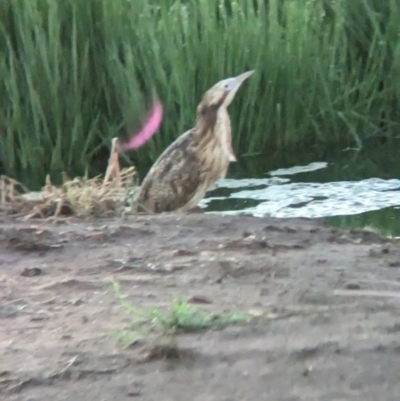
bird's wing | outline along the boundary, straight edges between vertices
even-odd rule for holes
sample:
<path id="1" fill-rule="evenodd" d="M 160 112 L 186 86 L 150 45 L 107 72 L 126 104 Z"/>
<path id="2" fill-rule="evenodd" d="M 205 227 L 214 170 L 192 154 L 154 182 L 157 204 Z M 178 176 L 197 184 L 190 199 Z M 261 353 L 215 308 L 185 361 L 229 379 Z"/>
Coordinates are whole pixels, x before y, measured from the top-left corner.
<path id="1" fill-rule="evenodd" d="M 203 175 L 200 168 L 199 161 L 192 147 L 192 140 L 190 130 L 186 135 L 182 135 L 178 140 L 171 144 L 160 156 L 149 172 L 142 184 L 141 190 L 138 199 L 139 205 L 145 210 L 151 210 L 158 213 L 172 211 L 176 210 L 184 206 L 196 193 L 203 181 Z"/>

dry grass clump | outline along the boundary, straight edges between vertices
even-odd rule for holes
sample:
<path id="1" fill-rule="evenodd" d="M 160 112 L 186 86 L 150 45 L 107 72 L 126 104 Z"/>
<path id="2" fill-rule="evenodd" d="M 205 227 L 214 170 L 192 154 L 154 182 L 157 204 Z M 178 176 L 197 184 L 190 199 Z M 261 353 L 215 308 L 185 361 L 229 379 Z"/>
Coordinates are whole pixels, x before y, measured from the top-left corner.
<path id="1" fill-rule="evenodd" d="M 98 176 L 93 178 L 81 177 L 70 179 L 63 173 L 63 184 L 59 186 L 54 185 L 51 181 L 49 176 L 46 177 L 46 183 L 40 192 L 31 192 L 19 182 L 6 176 L 1 176 L 0 185 L 0 209 L 8 213 L 21 215 L 26 220 L 33 218 L 46 218 L 55 219 L 61 216 L 65 217 L 72 216 L 84 218 L 89 217 L 112 217 L 123 213 L 128 196 L 137 185 L 135 168 L 131 167 L 120 170 L 118 159 L 118 140 L 113 138 L 111 153 L 107 170 L 104 179 Z"/>

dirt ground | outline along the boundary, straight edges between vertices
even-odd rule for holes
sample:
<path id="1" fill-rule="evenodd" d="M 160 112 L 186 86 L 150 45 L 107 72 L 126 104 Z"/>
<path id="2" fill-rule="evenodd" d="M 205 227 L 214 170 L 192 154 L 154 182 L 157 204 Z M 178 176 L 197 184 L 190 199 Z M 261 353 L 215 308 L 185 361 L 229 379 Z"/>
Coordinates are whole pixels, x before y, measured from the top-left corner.
<path id="1" fill-rule="evenodd" d="M 240 216 L 235 217 L 195 214 L 180 216 L 171 214 L 157 217 L 143 216 L 87 223 L 70 220 L 64 223 L 20 222 L 5 217 L 0 224 L 0 399 L 12 401 L 67 400 L 103 401 L 114 400 L 228 401 L 261 400 L 297 401 L 398 400 L 400 392 L 400 243 L 366 231 L 341 231 L 327 227 L 321 221 L 264 219 Z M 149 357 L 158 339 L 139 341 L 128 347 L 110 334 L 128 328 L 127 313 L 110 285 L 117 280 L 128 301 L 138 307 L 155 306 L 166 309 L 174 298 L 183 297 L 204 302 L 196 306 L 202 310 L 217 313 L 235 311 L 249 312 L 254 317 L 251 322 L 174 336 L 180 357 Z"/>

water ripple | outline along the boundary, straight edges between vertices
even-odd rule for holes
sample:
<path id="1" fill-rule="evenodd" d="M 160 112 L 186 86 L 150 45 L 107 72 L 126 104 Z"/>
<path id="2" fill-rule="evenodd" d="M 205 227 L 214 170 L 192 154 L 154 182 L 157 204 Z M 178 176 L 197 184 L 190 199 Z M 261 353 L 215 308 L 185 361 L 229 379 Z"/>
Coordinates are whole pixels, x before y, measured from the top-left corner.
<path id="1" fill-rule="evenodd" d="M 331 216 L 351 215 L 400 205 L 400 180 L 394 179 L 387 180 L 376 178 L 371 178 L 359 181 L 344 181 L 324 183 L 289 183 L 285 180 L 274 177 L 268 179 L 246 180 L 223 180 L 218 184 L 218 188 L 243 189 L 263 185 L 265 188 L 244 190 L 233 192 L 227 197 L 213 197 L 205 199 L 202 203 L 203 207 L 213 200 L 230 199 L 243 199 L 256 200 L 261 202 L 256 206 L 240 210 L 219 212 L 221 214 L 248 214 L 260 217 L 269 215 L 270 216 L 283 218 L 288 217 L 298 217 L 315 218 Z"/>

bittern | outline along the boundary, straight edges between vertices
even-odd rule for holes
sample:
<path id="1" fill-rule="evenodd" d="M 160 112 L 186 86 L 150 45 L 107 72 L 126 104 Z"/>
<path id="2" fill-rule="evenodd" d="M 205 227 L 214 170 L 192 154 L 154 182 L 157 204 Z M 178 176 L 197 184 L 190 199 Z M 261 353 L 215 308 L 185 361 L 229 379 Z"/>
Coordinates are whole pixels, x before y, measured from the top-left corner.
<path id="1" fill-rule="evenodd" d="M 197 113 L 195 126 L 180 136 L 164 150 L 151 168 L 143 181 L 136 200 L 138 212 L 157 213 L 177 211 L 178 212 L 185 212 L 195 208 L 208 190 L 212 188 L 217 180 L 225 177 L 230 163 L 237 160 L 232 148 L 231 125 L 230 118 L 227 110 L 240 86 L 255 71 L 248 71 L 236 77 L 226 79 L 217 83 L 206 92 L 197 108 Z"/>

